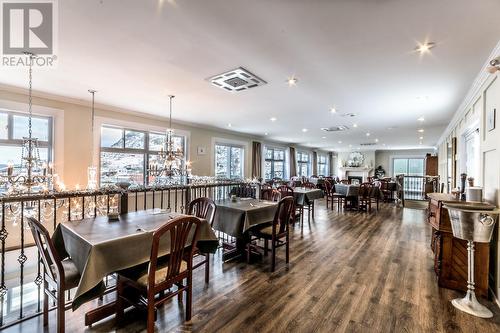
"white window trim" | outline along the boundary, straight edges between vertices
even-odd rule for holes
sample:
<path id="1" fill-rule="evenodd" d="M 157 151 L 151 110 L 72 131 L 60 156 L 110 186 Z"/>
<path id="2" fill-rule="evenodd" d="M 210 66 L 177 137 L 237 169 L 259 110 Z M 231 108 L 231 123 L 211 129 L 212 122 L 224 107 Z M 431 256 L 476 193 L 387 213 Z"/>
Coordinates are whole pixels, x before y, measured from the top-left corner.
<path id="1" fill-rule="evenodd" d="M 265 179 L 265 171 L 264 173 L 265 167 L 265 150 L 266 148 L 283 150 L 284 152 L 284 170 L 283 179 L 289 179 L 289 164 L 290 158 L 289 151 L 289 147 L 272 144 L 268 144 L 262 143 L 262 148 L 261 154 L 262 158 L 261 165 L 262 174 L 262 178 Z"/>
<path id="2" fill-rule="evenodd" d="M 32 107 L 32 111 L 33 115 L 43 116 L 48 117 L 46 116 L 52 117 L 52 152 L 54 168 L 61 180 L 64 181 L 64 127 L 64 111 L 60 109 L 42 106 L 33 104 Z M 29 105 L 26 103 L 17 102 L 5 100 L 0 100 L 0 109 L 4 109 L 12 112 L 28 114 L 28 109 Z"/>
<path id="3" fill-rule="evenodd" d="M 300 165 L 298 157 L 299 154 L 307 154 L 308 156 L 308 175 L 306 175 L 306 177 L 310 177 L 312 174 L 312 152 L 307 150 L 297 150 L 296 152 L 296 156 L 297 172 L 300 168 L 299 164 Z M 297 174 L 299 173 L 298 171 Z"/>
<path id="4" fill-rule="evenodd" d="M 319 162 L 320 156 L 323 157 L 325 157 L 326 164 L 326 172 L 327 174 L 323 176 L 329 176 L 329 163 L 330 163 L 329 159 L 329 155 L 324 153 L 321 153 L 317 152 L 317 166 L 318 174 L 320 174 L 319 171 Z"/>
<path id="5" fill-rule="evenodd" d="M 242 168 L 243 167 L 242 173 L 244 178 L 247 178 L 247 161 L 251 161 L 251 156 L 249 156 L 250 152 L 249 147 L 249 143 L 245 141 L 242 141 L 224 138 L 212 137 L 212 142 L 211 146 L 212 148 L 212 152 L 210 158 L 210 175 L 215 176 L 215 156 L 216 152 L 215 147 L 218 144 L 224 145 L 224 144 L 228 145 L 239 146 L 244 149 Z"/>

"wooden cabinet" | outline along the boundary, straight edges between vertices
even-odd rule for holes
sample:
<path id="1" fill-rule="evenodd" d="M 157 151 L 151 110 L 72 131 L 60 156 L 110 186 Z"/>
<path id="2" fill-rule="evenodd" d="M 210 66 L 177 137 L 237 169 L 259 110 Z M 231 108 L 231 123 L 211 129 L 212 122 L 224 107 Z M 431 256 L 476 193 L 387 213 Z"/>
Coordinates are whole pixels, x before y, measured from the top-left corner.
<path id="1" fill-rule="evenodd" d="M 431 241 L 431 248 L 434 253 L 434 269 L 437 276 L 439 286 L 447 288 L 465 291 L 467 290 L 467 242 L 453 237 L 448 210 L 442 206 L 448 202 L 456 202 L 457 200 L 452 196 L 448 194 L 434 193 L 429 193 L 429 198 L 428 221 L 433 230 Z M 475 290 L 477 294 L 482 296 L 487 297 L 488 293 L 489 254 L 489 244 L 483 243 L 474 243 L 475 245 Z"/>
<path id="2" fill-rule="evenodd" d="M 436 156 L 432 156 L 429 154 L 427 154 L 425 158 L 425 175 L 432 176 L 437 176 L 438 174 L 438 157 Z"/>

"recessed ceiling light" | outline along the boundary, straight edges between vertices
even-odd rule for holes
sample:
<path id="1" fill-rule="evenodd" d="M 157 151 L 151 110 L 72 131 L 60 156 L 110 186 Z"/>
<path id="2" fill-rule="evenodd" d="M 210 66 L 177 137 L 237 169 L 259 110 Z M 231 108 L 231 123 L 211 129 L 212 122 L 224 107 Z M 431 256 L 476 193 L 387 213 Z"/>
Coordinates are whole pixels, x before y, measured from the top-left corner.
<path id="1" fill-rule="evenodd" d="M 358 126 L 355 122 L 353 125 L 353 128 L 357 128 Z"/>
<path id="2" fill-rule="evenodd" d="M 359 150 L 360 150 L 360 147 L 356 148 Z"/>
<path id="3" fill-rule="evenodd" d="M 343 141 L 338 141 L 339 144 L 343 143 L 341 142 Z"/>
<path id="4" fill-rule="evenodd" d="M 323 135 L 322 139 L 326 139 L 328 137 L 324 136 Z"/>
<path id="5" fill-rule="evenodd" d="M 295 86 L 297 84 L 298 80 L 297 78 L 292 76 L 293 77 L 290 77 L 287 81 L 288 84 L 291 88 L 291 86 Z"/>
<path id="6" fill-rule="evenodd" d="M 232 127 L 232 125 L 233 124 L 229 123 L 228 122 L 227 127 L 231 128 L 229 127 Z"/>
<path id="7" fill-rule="evenodd" d="M 367 131 L 366 136 L 370 136 L 370 133 L 368 132 Z"/>
<path id="8" fill-rule="evenodd" d="M 309 130 L 306 128 L 304 128 L 303 127 L 302 132 L 306 132 Z"/>
<path id="9" fill-rule="evenodd" d="M 266 133 L 264 133 L 265 136 L 269 136 L 268 135 L 267 131 Z"/>
<path id="10" fill-rule="evenodd" d="M 331 114 L 332 113 L 336 113 L 338 111 L 333 107 L 331 108 L 330 109 Z"/>
<path id="11" fill-rule="evenodd" d="M 417 119 L 417 120 L 421 122 L 423 122 L 425 120 L 424 116 L 422 116 Z"/>
<path id="12" fill-rule="evenodd" d="M 420 141 L 419 144 L 422 145 L 422 141 Z"/>
<path id="13" fill-rule="evenodd" d="M 421 140 L 423 140 L 425 138 L 422 136 L 418 138 Z"/>
<path id="14" fill-rule="evenodd" d="M 271 116 L 270 121 L 274 122 L 278 119 L 276 117 L 272 117 Z"/>
<path id="15" fill-rule="evenodd" d="M 375 142 L 379 142 L 379 139 L 377 138 L 376 137 Z"/>
<path id="16" fill-rule="evenodd" d="M 436 43 L 432 42 L 426 42 L 422 43 L 418 43 L 414 50 L 419 53 L 422 54 L 428 53 L 430 50 L 436 46 Z"/>
<path id="17" fill-rule="evenodd" d="M 422 133 L 426 130 L 422 129 L 418 129 L 419 134 L 420 133 Z"/>

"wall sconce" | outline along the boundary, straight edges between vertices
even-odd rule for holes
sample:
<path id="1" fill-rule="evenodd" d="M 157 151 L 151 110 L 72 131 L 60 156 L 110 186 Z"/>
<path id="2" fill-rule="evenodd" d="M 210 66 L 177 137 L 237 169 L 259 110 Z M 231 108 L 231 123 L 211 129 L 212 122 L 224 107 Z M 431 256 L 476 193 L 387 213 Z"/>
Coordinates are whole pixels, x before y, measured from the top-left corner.
<path id="1" fill-rule="evenodd" d="M 491 74 L 493 74 L 500 70 L 500 56 L 499 56 L 494 59 L 490 61 L 490 66 L 487 67 L 487 71 Z"/>

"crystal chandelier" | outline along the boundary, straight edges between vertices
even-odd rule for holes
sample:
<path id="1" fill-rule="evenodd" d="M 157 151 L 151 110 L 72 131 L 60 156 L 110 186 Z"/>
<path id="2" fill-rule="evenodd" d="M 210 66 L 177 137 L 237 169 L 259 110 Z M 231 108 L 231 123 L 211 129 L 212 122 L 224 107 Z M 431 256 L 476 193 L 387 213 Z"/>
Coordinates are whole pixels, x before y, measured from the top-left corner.
<path id="1" fill-rule="evenodd" d="M 161 149 L 157 156 L 157 160 L 149 165 L 148 170 L 148 175 L 155 178 L 155 183 L 161 183 L 165 176 L 168 183 L 176 182 L 175 180 L 180 181 L 189 176 L 191 171 L 190 166 L 190 162 L 185 162 L 183 150 L 179 147 L 175 149 L 174 139 L 173 137 L 174 131 L 172 127 L 172 101 L 175 96 L 169 95 L 170 108 L 169 119 L 169 127 L 166 132 L 166 140 L 164 145 Z"/>
<path id="2" fill-rule="evenodd" d="M 23 141 L 21 157 L 20 171 L 16 176 L 14 173 L 14 166 L 10 163 L 7 168 L 7 175 L 1 175 L 0 184 L 7 186 L 9 194 L 15 194 L 53 191 L 54 180 L 55 176 L 53 167 L 51 163 L 47 164 L 42 162 L 40 158 L 38 139 L 32 136 L 32 68 L 34 60 L 37 56 L 29 52 L 24 52 L 25 56 L 29 56 L 29 102 L 28 133 L 28 137 L 23 137 Z"/>

